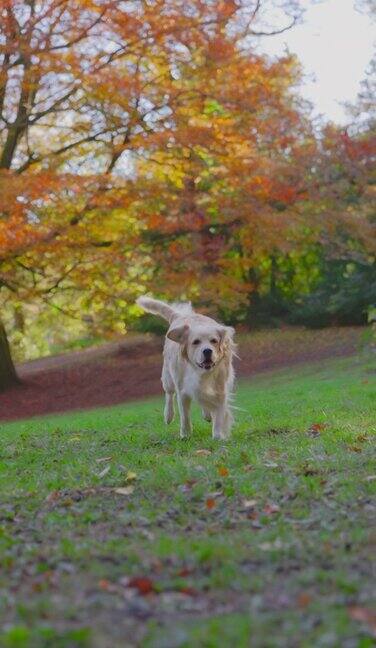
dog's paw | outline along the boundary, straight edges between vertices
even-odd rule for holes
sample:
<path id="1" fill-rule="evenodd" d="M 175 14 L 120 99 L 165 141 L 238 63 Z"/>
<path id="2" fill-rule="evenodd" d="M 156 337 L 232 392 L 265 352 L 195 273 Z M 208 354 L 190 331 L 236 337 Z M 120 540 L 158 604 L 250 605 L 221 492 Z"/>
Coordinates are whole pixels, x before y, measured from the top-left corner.
<path id="1" fill-rule="evenodd" d="M 169 425 L 174 419 L 174 412 L 168 411 L 167 410 L 164 414 L 164 420 L 166 425 Z"/>
<path id="2" fill-rule="evenodd" d="M 214 432 L 213 430 L 212 437 L 215 441 L 216 440 L 224 441 L 228 439 L 230 435 L 229 434 L 228 432 L 215 430 Z"/>

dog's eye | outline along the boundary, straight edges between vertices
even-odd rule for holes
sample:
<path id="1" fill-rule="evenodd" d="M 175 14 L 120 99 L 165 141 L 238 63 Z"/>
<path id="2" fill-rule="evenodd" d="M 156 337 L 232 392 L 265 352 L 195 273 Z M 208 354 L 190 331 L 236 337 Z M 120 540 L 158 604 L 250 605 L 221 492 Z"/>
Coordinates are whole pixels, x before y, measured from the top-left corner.
<path id="1" fill-rule="evenodd" d="M 193 342 L 193 345 L 197 345 L 200 344 L 200 340 L 199 339 L 195 339 Z"/>
<path id="2" fill-rule="evenodd" d="M 213 338 L 213 339 L 210 340 L 210 343 L 213 344 L 217 344 L 218 342 L 218 340 Z"/>

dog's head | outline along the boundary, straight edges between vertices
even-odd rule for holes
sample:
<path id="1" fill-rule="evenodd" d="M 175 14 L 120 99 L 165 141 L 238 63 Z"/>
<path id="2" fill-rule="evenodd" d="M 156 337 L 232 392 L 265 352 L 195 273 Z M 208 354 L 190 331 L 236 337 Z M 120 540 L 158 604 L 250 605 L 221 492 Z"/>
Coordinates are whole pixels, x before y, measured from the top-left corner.
<path id="1" fill-rule="evenodd" d="M 168 338 L 180 344 L 183 356 L 190 361 L 192 365 L 203 371 L 210 371 L 219 363 L 222 358 L 229 355 L 233 347 L 233 342 L 234 328 L 214 323 L 200 324 L 193 323 L 190 325 L 187 324 L 175 327 L 171 327 L 167 334 Z"/>

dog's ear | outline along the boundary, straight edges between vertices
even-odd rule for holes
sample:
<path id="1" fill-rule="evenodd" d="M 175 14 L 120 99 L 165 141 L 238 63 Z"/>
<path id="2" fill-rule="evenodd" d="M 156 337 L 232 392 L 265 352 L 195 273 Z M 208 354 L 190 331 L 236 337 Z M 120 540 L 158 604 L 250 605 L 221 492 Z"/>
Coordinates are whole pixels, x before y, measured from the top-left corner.
<path id="1" fill-rule="evenodd" d="M 221 343 L 222 342 L 227 338 L 231 340 L 232 340 L 235 333 L 235 329 L 233 327 L 227 326 L 222 326 L 217 329 L 217 332 L 220 338 Z"/>
<path id="2" fill-rule="evenodd" d="M 235 344 L 233 338 L 235 331 L 233 327 L 226 326 L 222 326 L 217 329 L 218 334 L 220 338 L 220 344 L 219 346 L 224 358 L 230 358 L 231 353 L 235 351 Z"/>
<path id="3" fill-rule="evenodd" d="M 189 330 L 189 326 L 186 324 L 178 327 L 172 328 L 167 332 L 167 333 L 166 337 L 180 344 L 184 343 L 186 341 L 188 334 Z"/>

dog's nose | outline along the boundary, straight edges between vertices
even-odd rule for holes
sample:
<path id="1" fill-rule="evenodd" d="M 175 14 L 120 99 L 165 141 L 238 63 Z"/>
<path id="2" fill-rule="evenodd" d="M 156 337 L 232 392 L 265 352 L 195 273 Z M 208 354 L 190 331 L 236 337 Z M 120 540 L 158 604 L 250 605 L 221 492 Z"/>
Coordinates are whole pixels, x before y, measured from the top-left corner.
<path id="1" fill-rule="evenodd" d="M 203 355 L 205 359 L 206 360 L 210 360 L 212 355 L 212 349 L 206 348 L 204 349 L 203 350 Z"/>

